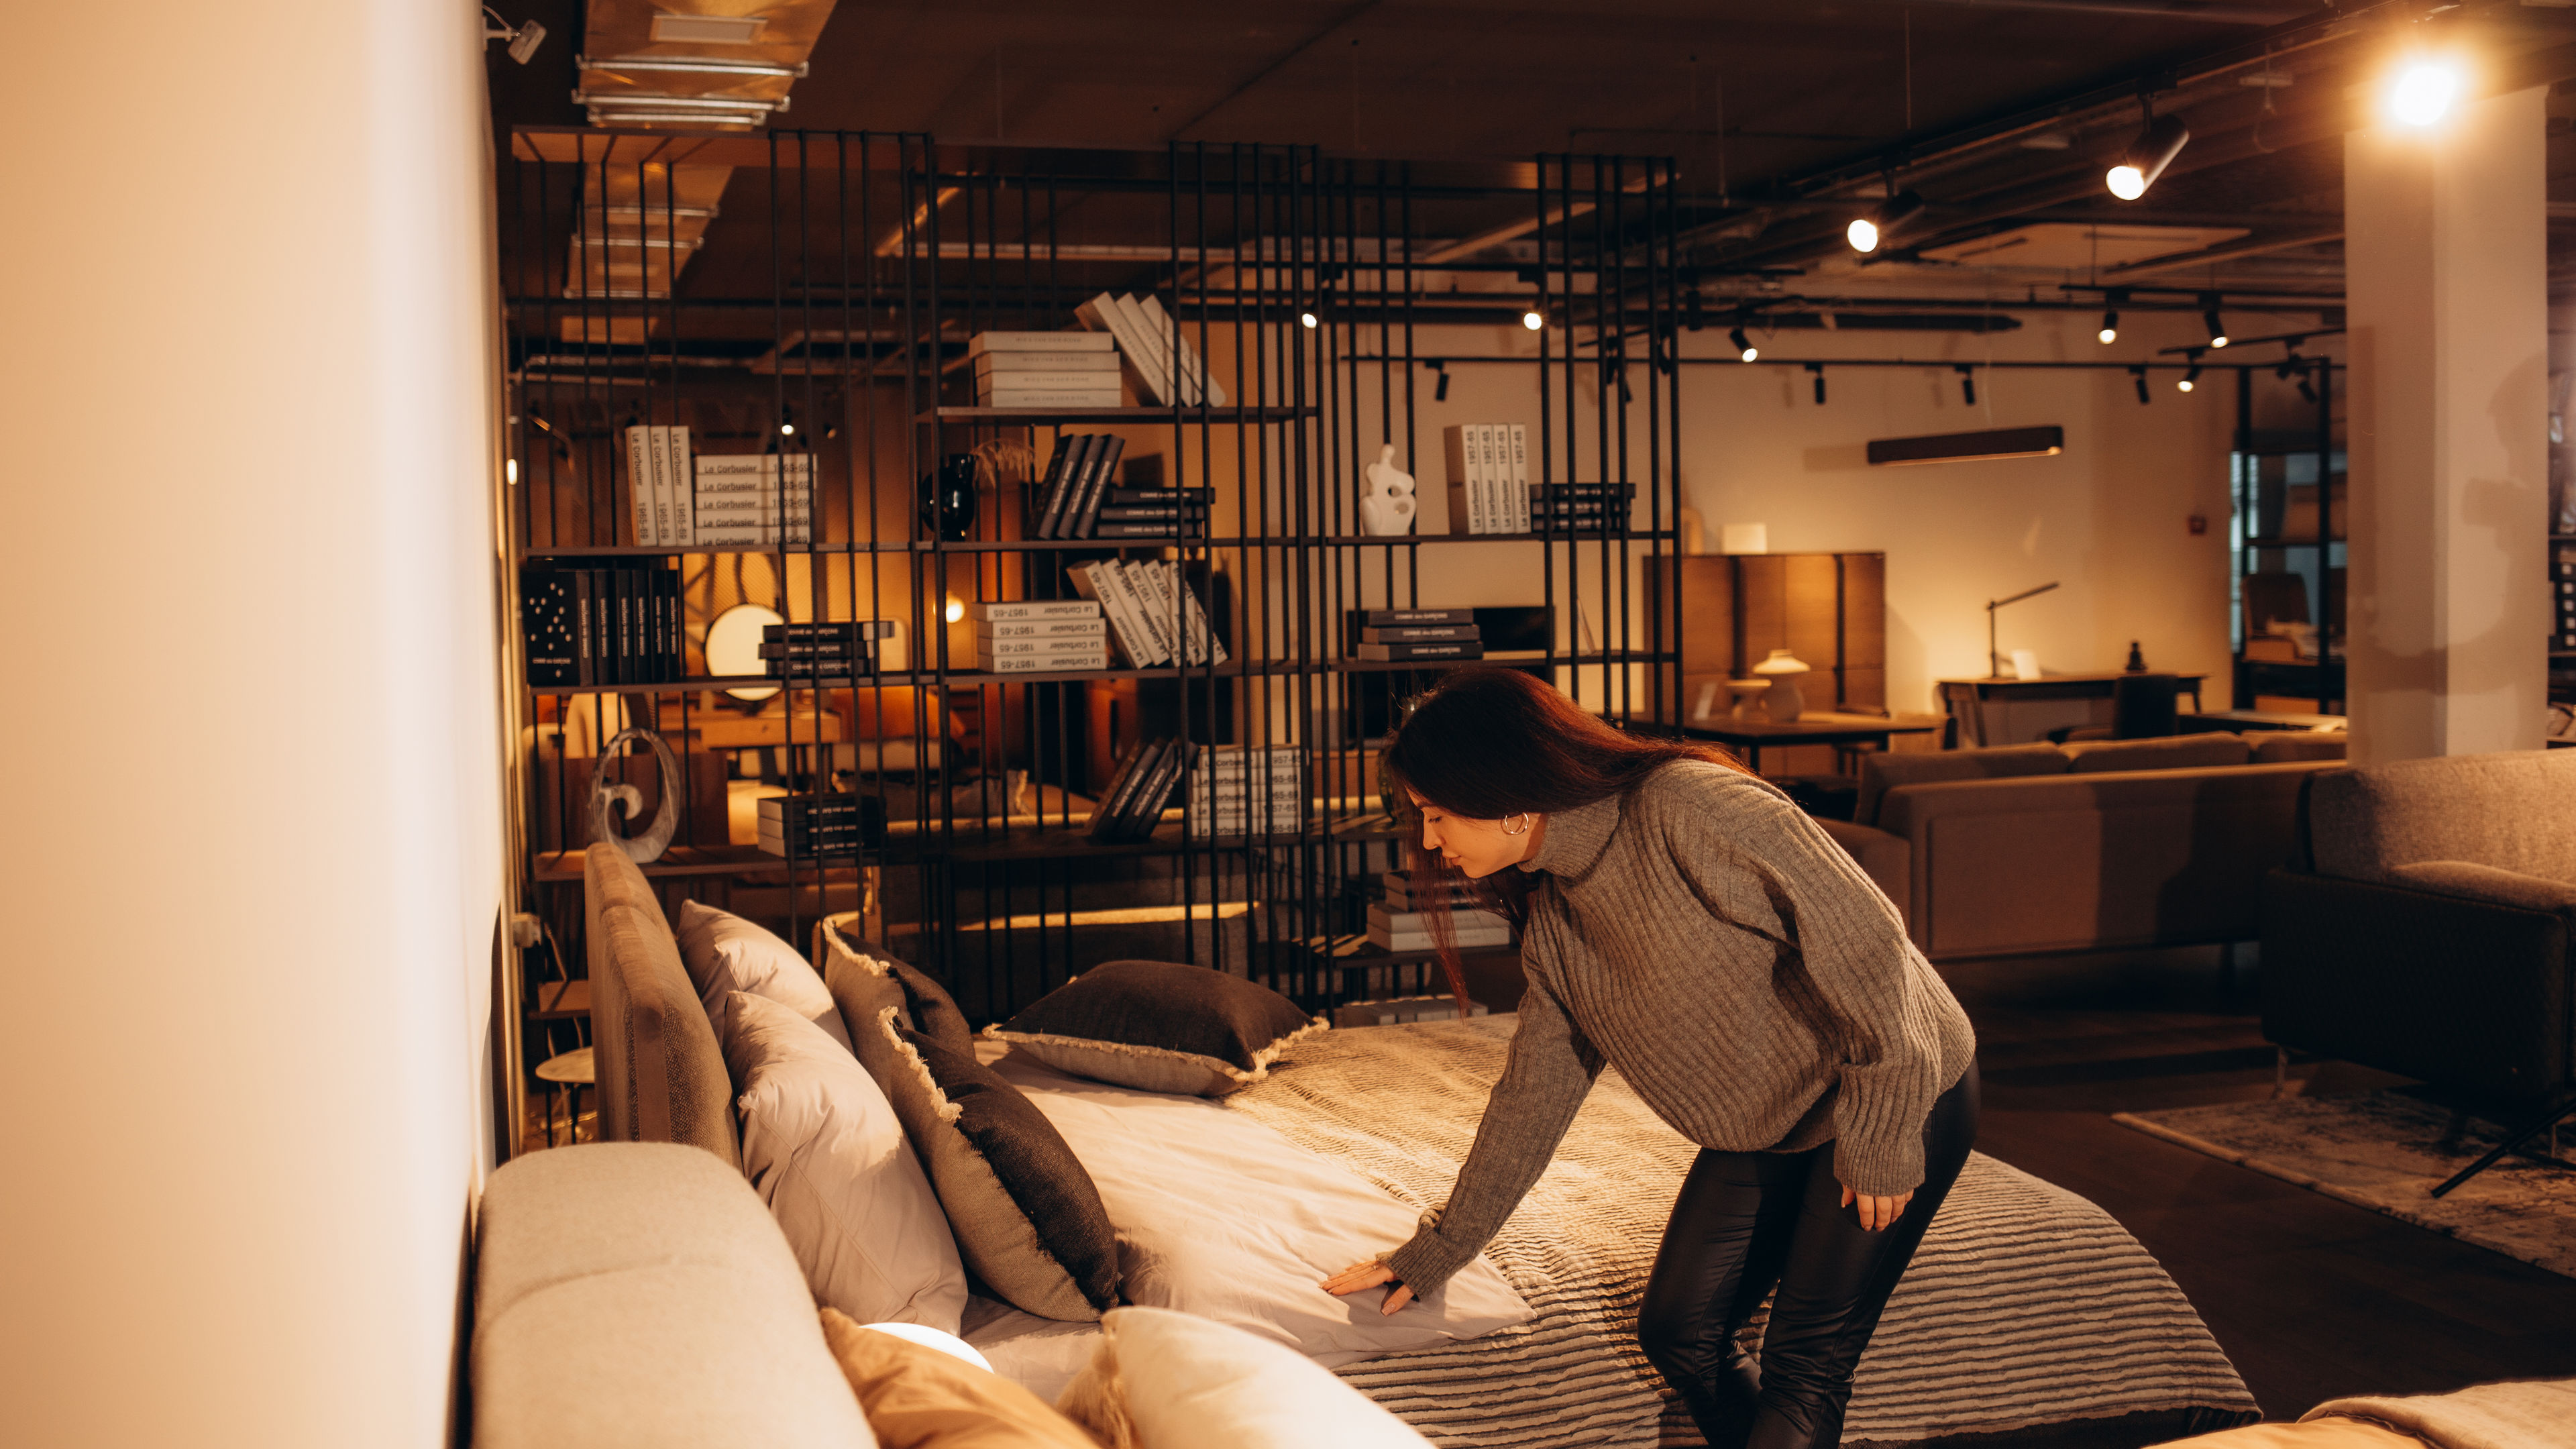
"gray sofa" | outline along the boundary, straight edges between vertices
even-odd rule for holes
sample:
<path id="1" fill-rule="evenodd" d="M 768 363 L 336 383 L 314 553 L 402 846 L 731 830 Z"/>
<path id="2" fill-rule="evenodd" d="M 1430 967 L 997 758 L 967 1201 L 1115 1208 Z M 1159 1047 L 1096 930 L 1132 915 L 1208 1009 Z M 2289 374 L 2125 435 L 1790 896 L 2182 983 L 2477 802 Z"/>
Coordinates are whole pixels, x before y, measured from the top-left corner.
<path id="1" fill-rule="evenodd" d="M 2576 951 L 2576 751 L 2532 751 L 2417 760 L 2317 774 L 2308 784 L 2296 859 L 2267 880 L 2263 914 L 2262 1005 L 2265 1036 L 2281 1046 L 2338 1058 L 2498 1099 L 2533 1103 L 2576 1083 L 2576 983 L 2571 983 L 2571 951 Z"/>
<path id="2" fill-rule="evenodd" d="M 1853 821 L 1823 823 L 1901 909 L 1914 942 L 1934 961 L 2252 940 L 2259 934 L 2262 881 L 2293 854 L 2298 788 L 2309 775 L 2340 764 L 2342 736 L 2201 734 L 2149 740 L 2100 741 L 1867 757 Z"/>
<path id="3" fill-rule="evenodd" d="M 729 1077 L 719 1043 L 678 952 L 676 939 L 651 884 L 620 846 L 596 842 L 585 851 L 587 956 L 591 983 L 600 1140 L 678 1143 L 703 1148 L 740 1173 L 741 1158 Z"/>
<path id="4" fill-rule="evenodd" d="M 471 1357 L 472 1442 L 476 1449 L 858 1449 L 875 1442 L 847 1380 L 826 1346 L 807 1281 L 767 1207 L 737 1169 L 690 1145 L 618 1142 L 585 1144 L 530 1154 L 498 1169 L 485 1190 L 478 1216 Z"/>

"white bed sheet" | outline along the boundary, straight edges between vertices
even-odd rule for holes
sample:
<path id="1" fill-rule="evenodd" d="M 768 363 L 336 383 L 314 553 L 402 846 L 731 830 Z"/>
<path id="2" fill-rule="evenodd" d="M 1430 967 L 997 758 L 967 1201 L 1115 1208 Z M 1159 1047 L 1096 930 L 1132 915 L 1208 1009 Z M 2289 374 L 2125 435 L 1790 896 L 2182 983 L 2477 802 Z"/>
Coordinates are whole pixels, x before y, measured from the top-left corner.
<path id="1" fill-rule="evenodd" d="M 1319 1280 L 1408 1238 L 1416 1227 L 1416 1212 L 1348 1169 L 1209 1099 L 1139 1091 L 1069 1076 L 1021 1054 L 998 1055 L 979 1042 L 979 1054 L 1041 1109 L 1092 1175 L 1117 1233 L 1126 1300 L 1214 1319 L 1278 1341 L 1330 1367 L 1481 1337 L 1531 1318 L 1531 1309 L 1496 1266 L 1480 1255 L 1429 1298 L 1388 1317 L 1375 1291 L 1338 1299 L 1318 1288 Z"/>

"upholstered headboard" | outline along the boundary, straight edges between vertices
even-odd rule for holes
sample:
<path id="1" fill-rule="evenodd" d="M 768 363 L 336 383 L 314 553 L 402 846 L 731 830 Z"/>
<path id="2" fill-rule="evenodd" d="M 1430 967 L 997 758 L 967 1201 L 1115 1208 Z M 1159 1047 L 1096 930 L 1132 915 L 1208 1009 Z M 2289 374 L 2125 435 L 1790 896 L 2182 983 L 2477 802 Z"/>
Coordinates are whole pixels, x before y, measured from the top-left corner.
<path id="1" fill-rule="evenodd" d="M 602 1140 L 675 1142 L 702 1147 L 738 1168 L 741 1162 L 727 1070 L 710 1022 L 680 958 L 673 934 L 647 879 L 616 842 L 597 842 L 585 854 L 586 930 Z"/>

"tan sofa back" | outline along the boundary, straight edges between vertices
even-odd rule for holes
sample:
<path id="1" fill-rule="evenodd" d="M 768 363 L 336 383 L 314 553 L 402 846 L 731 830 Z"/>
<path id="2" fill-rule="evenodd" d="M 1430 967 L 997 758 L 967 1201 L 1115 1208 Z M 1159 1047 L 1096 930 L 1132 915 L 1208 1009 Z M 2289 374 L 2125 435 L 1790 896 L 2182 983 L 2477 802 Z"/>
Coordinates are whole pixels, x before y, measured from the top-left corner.
<path id="1" fill-rule="evenodd" d="M 2310 844 L 2316 873 L 2363 881 L 2389 881 L 2395 868 L 2428 861 L 2459 861 L 2566 883 L 2576 883 L 2576 834 L 2566 823 L 2576 811 L 2576 751 L 2540 750 L 2414 760 L 2321 773 L 2314 782 L 2309 808 Z"/>
<path id="2" fill-rule="evenodd" d="M 741 1162 L 728 1073 L 710 1022 L 678 954 L 676 941 L 648 880 L 618 844 L 600 841 L 585 850 L 586 930 L 592 1001 L 600 1138 L 609 1141 L 669 1142 L 700 1146 L 738 1168 Z"/>
<path id="3" fill-rule="evenodd" d="M 1854 816 L 1855 824 L 1878 827 L 1886 791 L 1908 785 L 2066 773 L 2069 757 L 2054 744 L 2036 743 L 2018 746 L 1933 752 L 1875 753 L 1863 756 Z"/>
<path id="4" fill-rule="evenodd" d="M 2249 764 L 2253 752 L 2243 736 L 2225 731 L 2199 734 L 2123 740 L 2070 741 L 2062 747 L 2069 759 L 2068 774 L 2161 770 L 2223 768 Z"/>
<path id="5" fill-rule="evenodd" d="M 850 1387 L 825 1343 L 806 1277 L 773 1217 L 744 1177 L 697 1152 L 669 1144 L 589 1143 L 531 1154 L 498 1168 L 481 1199 L 477 1232 L 471 1372 L 473 1449 L 849 1449 L 875 1442 Z"/>
<path id="6" fill-rule="evenodd" d="M 1906 785 L 1889 791 L 1879 808 L 1879 826 L 1911 844 L 1904 912 L 1911 935 L 1929 957 L 1945 959 L 2245 940 L 2259 934 L 2259 894 L 2264 875 L 2293 857 L 2300 784 L 2330 761 L 2202 769 L 2088 773 Z"/>

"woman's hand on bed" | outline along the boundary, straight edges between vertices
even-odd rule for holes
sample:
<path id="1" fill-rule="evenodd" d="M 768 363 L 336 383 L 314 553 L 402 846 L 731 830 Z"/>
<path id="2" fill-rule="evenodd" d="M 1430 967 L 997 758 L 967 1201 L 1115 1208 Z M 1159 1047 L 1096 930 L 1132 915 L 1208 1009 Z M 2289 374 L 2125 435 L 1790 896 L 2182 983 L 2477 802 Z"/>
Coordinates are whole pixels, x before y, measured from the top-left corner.
<path id="1" fill-rule="evenodd" d="M 1846 1184 L 1842 1186 L 1841 1205 L 1849 1208 L 1857 1202 L 1859 1223 L 1865 1230 L 1876 1231 L 1893 1226 L 1910 1201 L 1912 1192 L 1889 1196 L 1857 1193 Z"/>
<path id="2" fill-rule="evenodd" d="M 1382 1313 L 1391 1317 L 1414 1300 L 1413 1290 L 1408 1286 L 1396 1281 L 1393 1272 L 1385 1263 L 1372 1260 L 1353 1265 L 1321 1283 L 1324 1290 L 1337 1296 L 1346 1296 L 1370 1287 L 1386 1284 L 1394 1284 L 1384 1299 Z"/>

